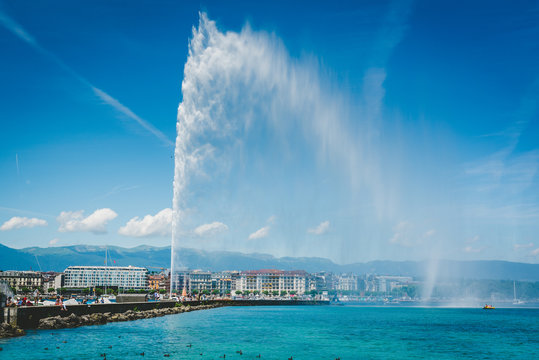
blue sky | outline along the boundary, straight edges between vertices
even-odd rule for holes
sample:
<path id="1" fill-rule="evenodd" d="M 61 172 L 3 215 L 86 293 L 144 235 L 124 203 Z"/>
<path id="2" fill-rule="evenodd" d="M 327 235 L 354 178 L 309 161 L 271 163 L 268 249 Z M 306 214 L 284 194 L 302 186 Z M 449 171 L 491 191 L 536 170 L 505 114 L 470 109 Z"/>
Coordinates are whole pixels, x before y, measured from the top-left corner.
<path id="1" fill-rule="evenodd" d="M 322 256 L 343 263 L 380 259 L 413 260 L 432 258 L 465 259 L 499 259 L 538 263 L 539 255 L 539 5 L 536 1 L 500 2 L 362 1 L 330 3 L 250 2 L 104 1 L 0 1 L 0 99 L 0 243 L 13 248 L 86 244 L 133 246 L 144 244 L 160 246 L 169 245 L 178 105 L 184 101 L 184 120 L 191 115 L 196 122 L 185 131 L 193 136 L 186 153 L 201 161 L 189 164 L 180 198 L 179 245 L 203 249 L 269 253 L 279 256 Z M 189 45 L 196 36 L 205 36 L 200 46 Z M 206 117 L 193 114 L 206 108 Z"/>

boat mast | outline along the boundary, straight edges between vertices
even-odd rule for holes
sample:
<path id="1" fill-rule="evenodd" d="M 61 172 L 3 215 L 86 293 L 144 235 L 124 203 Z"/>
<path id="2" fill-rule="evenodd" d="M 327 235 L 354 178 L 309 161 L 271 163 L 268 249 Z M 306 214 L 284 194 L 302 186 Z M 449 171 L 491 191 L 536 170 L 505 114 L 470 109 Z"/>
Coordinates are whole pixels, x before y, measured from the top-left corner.
<path id="1" fill-rule="evenodd" d="M 105 245 L 105 287 L 104 285 L 105 289 L 105 296 L 107 293 L 107 279 L 108 281 L 107 276 L 107 248 Z"/>

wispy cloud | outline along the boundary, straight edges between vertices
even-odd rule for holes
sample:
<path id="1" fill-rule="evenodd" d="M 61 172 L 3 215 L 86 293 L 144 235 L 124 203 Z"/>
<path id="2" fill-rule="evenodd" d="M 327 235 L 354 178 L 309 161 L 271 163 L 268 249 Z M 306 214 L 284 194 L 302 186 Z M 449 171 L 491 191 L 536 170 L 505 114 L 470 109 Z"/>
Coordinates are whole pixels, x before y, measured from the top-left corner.
<path id="1" fill-rule="evenodd" d="M 534 244 L 531 242 L 527 244 L 514 244 L 514 246 L 513 246 L 515 251 L 517 250 L 524 249 L 533 248 Z"/>
<path id="2" fill-rule="evenodd" d="M 174 144 L 169 138 L 147 121 L 143 119 L 136 114 L 130 109 L 108 94 L 100 89 L 92 85 L 92 89 L 95 93 L 98 96 L 106 103 L 122 114 L 135 121 L 141 126 L 149 132 L 158 138 L 164 143 L 169 146 L 173 146 Z"/>
<path id="3" fill-rule="evenodd" d="M 307 233 L 317 235 L 321 235 L 325 233 L 329 230 L 330 226 L 330 222 L 328 221 L 323 221 L 325 222 L 321 222 L 320 224 L 313 228 L 309 228 L 307 231 Z"/>
<path id="4" fill-rule="evenodd" d="M 8 207 L 4 207 L 0 206 L 0 211 L 15 213 L 22 214 L 32 215 L 44 217 L 53 218 L 55 217 L 52 215 L 39 212 L 32 211 L 21 209 L 12 208 Z"/>
<path id="5" fill-rule="evenodd" d="M 228 226 L 225 224 L 221 222 L 211 222 L 213 223 L 204 224 L 199 226 L 193 231 L 196 236 L 203 237 L 213 236 L 215 235 L 224 232 L 228 230 Z"/>
<path id="6" fill-rule="evenodd" d="M 539 254 L 539 248 L 537 248 L 533 250 L 529 253 L 533 256 L 538 256 Z"/>
<path id="7" fill-rule="evenodd" d="M 119 229 L 118 233 L 125 236 L 140 237 L 167 236 L 171 234 L 172 213 L 172 209 L 168 208 L 162 210 L 155 215 L 147 215 L 140 219 L 139 217 L 135 217 L 129 220 L 127 224 Z"/>
<path id="8" fill-rule="evenodd" d="M 52 246 L 58 244 L 60 240 L 59 238 L 53 238 L 53 239 L 49 241 L 49 245 Z"/>
<path id="9" fill-rule="evenodd" d="M 125 116 L 133 120 L 168 146 L 172 146 L 175 144 L 159 130 L 150 123 L 140 117 L 131 110 L 109 94 L 95 86 L 83 76 L 79 74 L 53 53 L 41 46 L 34 37 L 29 34 L 24 28 L 0 9 L 0 23 L 6 28 L 37 51 L 54 62 L 86 86 L 90 88 L 93 92 L 107 104 Z"/>
<path id="10" fill-rule="evenodd" d="M 48 225 L 47 221 L 40 219 L 36 218 L 18 217 L 13 217 L 5 222 L 0 228 L 1 231 L 5 231 L 24 228 L 32 228 L 38 226 L 46 226 Z"/>
<path id="11" fill-rule="evenodd" d="M 17 153 L 15 158 L 16 162 L 17 176 L 20 176 L 20 172 L 19 159 L 18 153 Z"/>
<path id="12" fill-rule="evenodd" d="M 91 215 L 84 217 L 84 210 L 76 211 L 67 211 L 61 212 L 57 219 L 57 220 L 60 225 L 58 231 L 61 232 L 91 232 L 97 234 L 103 234 L 107 232 L 106 226 L 108 222 L 116 218 L 118 214 L 109 208 L 102 208 L 94 211 Z"/>
<path id="13" fill-rule="evenodd" d="M 539 204 L 531 203 L 526 204 L 520 203 L 511 204 L 502 206 L 486 205 L 479 205 L 466 207 L 462 210 L 464 215 L 469 218 L 480 218 L 504 220 L 536 221 L 539 217 Z"/>
<path id="14" fill-rule="evenodd" d="M 248 238 L 249 240 L 253 240 L 260 239 L 267 237 L 269 234 L 270 227 L 269 226 L 265 226 L 250 234 Z"/>
<path id="15" fill-rule="evenodd" d="M 108 192 L 95 198 L 94 200 L 96 200 L 106 198 L 112 195 L 120 193 L 126 191 L 128 191 L 140 188 L 142 186 L 138 185 L 129 186 L 125 185 L 119 185 L 115 186 Z"/>
<path id="16" fill-rule="evenodd" d="M 394 234 L 389 241 L 390 243 L 407 247 L 415 246 L 415 242 L 412 238 L 412 229 L 413 227 L 411 223 L 407 221 L 400 221 L 395 228 Z"/>
<path id="17" fill-rule="evenodd" d="M 462 250 L 463 252 L 468 253 L 478 253 L 482 252 L 485 248 L 483 247 L 479 248 L 475 248 L 471 246 L 465 246 Z"/>

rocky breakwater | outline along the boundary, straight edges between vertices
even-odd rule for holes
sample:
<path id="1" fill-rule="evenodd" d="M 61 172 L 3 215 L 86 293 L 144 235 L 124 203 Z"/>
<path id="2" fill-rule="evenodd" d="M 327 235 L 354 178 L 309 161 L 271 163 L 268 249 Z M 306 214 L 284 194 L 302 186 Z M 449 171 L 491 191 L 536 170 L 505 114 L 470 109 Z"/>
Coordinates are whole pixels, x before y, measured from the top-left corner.
<path id="1" fill-rule="evenodd" d="M 11 324 L 5 323 L 1 323 L 0 326 L 0 338 L 16 337 L 19 336 L 25 335 L 25 331 L 17 326 Z"/>
<path id="2" fill-rule="evenodd" d="M 168 308 L 155 309 L 143 311 L 133 310 L 129 310 L 123 313 L 110 313 L 112 312 L 98 313 L 78 316 L 72 313 L 72 314 L 65 316 L 57 316 L 40 319 L 39 322 L 38 329 L 51 329 L 70 328 L 82 326 L 105 324 L 109 322 L 117 322 L 151 318 L 180 313 L 213 308 L 223 306 L 219 304 L 202 304 L 204 305 L 189 306 L 191 305 L 184 306 L 184 305 Z"/>

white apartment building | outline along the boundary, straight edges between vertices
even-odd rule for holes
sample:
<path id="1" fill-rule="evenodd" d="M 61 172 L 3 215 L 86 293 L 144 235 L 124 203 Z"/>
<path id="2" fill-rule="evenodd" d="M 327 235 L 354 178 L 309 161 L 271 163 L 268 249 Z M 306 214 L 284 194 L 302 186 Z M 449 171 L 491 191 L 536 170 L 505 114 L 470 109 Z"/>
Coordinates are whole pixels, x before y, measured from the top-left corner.
<path id="1" fill-rule="evenodd" d="M 65 277 L 64 287 L 69 288 L 85 288 L 110 286 L 114 286 L 123 289 L 133 289 L 137 290 L 148 289 L 148 278 L 147 280 L 148 271 L 146 268 L 129 266 L 125 267 L 109 266 L 70 266 L 64 271 Z"/>
<path id="2" fill-rule="evenodd" d="M 296 271 L 286 271 L 269 269 L 267 270 L 242 271 L 237 278 L 235 286 L 235 290 L 244 291 L 257 291 L 261 292 L 266 291 L 272 292 L 273 291 L 286 291 L 288 292 L 293 291 L 300 295 L 304 294 L 306 290 L 307 281 L 307 272 L 298 270 Z"/>
<path id="3" fill-rule="evenodd" d="M 357 275 L 353 274 L 343 274 L 338 277 L 337 283 L 335 288 L 336 290 L 345 291 L 357 291 L 358 289 L 358 282 L 359 278 Z"/>

